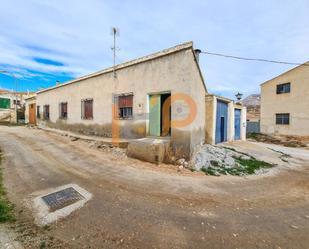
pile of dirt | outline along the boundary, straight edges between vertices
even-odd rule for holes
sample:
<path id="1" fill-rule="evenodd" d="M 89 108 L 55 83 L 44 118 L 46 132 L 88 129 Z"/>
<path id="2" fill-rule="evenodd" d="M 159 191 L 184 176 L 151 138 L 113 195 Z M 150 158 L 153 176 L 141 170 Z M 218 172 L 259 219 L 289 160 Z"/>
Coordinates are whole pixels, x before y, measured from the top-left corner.
<path id="1" fill-rule="evenodd" d="M 273 144 L 282 145 L 286 147 L 297 147 L 295 148 L 303 147 L 307 147 L 307 144 L 309 140 L 307 140 L 304 138 L 295 136 L 271 135 L 264 134 L 260 133 L 252 133 L 248 135 L 248 139 L 249 138 L 259 142 L 269 143 Z"/>
<path id="2" fill-rule="evenodd" d="M 268 168 L 274 166 L 266 162 L 260 161 L 251 156 L 244 153 L 239 152 L 231 148 L 219 146 L 215 146 L 206 144 L 198 148 L 191 161 L 190 165 L 196 170 L 200 170 L 210 175 L 214 175 L 218 176 L 222 174 L 227 175 L 243 175 L 254 174 L 262 169 Z"/>

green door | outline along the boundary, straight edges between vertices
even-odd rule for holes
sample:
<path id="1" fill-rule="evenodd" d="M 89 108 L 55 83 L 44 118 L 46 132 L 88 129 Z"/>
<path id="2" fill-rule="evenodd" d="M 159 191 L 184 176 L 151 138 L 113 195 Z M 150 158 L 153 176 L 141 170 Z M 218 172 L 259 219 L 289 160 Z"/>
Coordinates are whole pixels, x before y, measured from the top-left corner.
<path id="1" fill-rule="evenodd" d="M 0 109 L 9 109 L 10 107 L 10 99 L 4 98 L 0 98 Z"/>
<path id="2" fill-rule="evenodd" d="M 161 96 L 159 95 L 150 95 L 149 98 L 149 135 L 152 136 L 160 136 L 161 134 L 160 124 L 161 122 Z"/>

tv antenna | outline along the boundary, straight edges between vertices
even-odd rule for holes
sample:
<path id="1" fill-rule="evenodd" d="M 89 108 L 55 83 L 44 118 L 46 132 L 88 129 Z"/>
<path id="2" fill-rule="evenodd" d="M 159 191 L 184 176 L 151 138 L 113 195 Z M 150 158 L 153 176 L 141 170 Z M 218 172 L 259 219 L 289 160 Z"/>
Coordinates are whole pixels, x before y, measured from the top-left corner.
<path id="1" fill-rule="evenodd" d="M 116 78 L 117 77 L 116 72 L 116 50 L 120 50 L 116 47 L 116 36 L 119 36 L 119 29 L 115 27 L 112 27 L 111 29 L 111 33 L 113 36 L 113 47 L 111 48 L 113 51 L 113 70 L 114 78 Z"/>

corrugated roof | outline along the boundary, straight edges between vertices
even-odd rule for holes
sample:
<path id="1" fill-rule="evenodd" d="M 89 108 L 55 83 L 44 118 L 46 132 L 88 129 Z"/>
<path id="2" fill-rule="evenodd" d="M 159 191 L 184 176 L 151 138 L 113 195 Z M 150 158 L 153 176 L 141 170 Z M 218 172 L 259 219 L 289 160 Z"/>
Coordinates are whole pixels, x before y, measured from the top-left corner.
<path id="1" fill-rule="evenodd" d="M 171 54 L 182 50 L 190 48 L 193 50 L 193 42 L 191 41 L 166 49 L 162 50 L 162 51 L 138 58 L 124 63 L 116 65 L 116 70 L 117 70 L 137 64 L 147 61 L 151 60 Z M 107 73 L 113 72 L 114 68 L 115 67 L 110 67 L 105 69 L 77 78 L 59 85 L 54 86 L 44 89 L 37 91 L 37 94 L 48 91 L 68 85 L 73 83 L 93 77 L 101 75 Z M 201 72 L 200 72 L 202 80 L 204 81 Z"/>

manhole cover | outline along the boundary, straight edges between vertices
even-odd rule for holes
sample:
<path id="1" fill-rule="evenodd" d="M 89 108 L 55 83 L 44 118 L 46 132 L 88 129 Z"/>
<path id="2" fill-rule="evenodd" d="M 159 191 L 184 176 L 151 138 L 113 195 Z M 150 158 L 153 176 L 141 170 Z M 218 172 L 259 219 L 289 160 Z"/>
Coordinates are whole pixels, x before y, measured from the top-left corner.
<path id="1" fill-rule="evenodd" d="M 42 197 L 43 201 L 49 206 L 51 212 L 65 207 L 74 203 L 80 200 L 84 199 L 84 197 L 72 187 L 70 187 L 60 191 L 52 193 L 48 195 Z"/>

